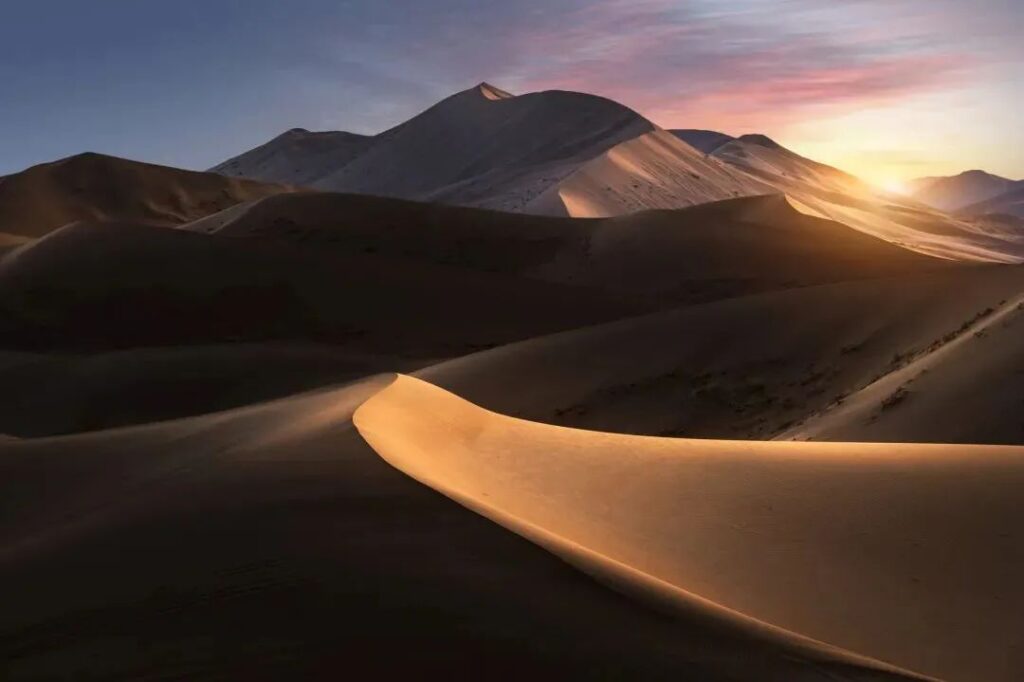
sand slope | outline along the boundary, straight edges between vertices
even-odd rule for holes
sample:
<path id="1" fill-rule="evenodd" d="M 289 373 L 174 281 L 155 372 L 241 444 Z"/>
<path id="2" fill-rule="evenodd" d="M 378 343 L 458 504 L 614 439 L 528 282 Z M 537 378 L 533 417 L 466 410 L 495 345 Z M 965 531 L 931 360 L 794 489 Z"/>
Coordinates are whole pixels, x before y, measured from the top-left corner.
<path id="1" fill-rule="evenodd" d="M 97 430 L 215 412 L 368 376 L 381 371 L 412 370 L 424 363 L 398 357 L 362 354 L 332 345 L 301 342 L 248 343 L 235 342 L 216 345 L 187 345 L 144 347 L 92 353 L 37 353 L 0 350 L 0 394 L 18 397 L 0 404 L 0 433 L 21 437 L 36 437 Z"/>
<path id="2" fill-rule="evenodd" d="M 926 178 L 912 185 L 914 198 L 926 204 L 943 210 L 954 211 L 994 198 L 1011 190 L 1017 184 L 1015 181 L 978 170 L 970 170 L 955 176 L 947 177 Z"/>
<path id="3" fill-rule="evenodd" d="M 1018 226 L 948 214 L 943 210 L 965 207 L 1009 190 L 1013 182 L 973 170 L 955 178 L 927 178 L 915 183 L 920 201 L 879 190 L 846 173 L 796 154 L 763 135 L 730 136 L 710 130 L 665 131 L 621 104 L 593 95 L 555 90 L 514 96 L 485 82 L 446 99 L 400 125 L 370 138 L 340 133 L 312 133 L 296 129 L 213 169 L 221 172 L 311 184 L 320 189 L 559 216 L 608 217 L 651 209 L 679 208 L 728 198 L 783 193 L 804 213 L 838 222 L 921 252 L 945 258 L 991 262 L 1024 262 L 1024 247 Z"/>
<path id="4" fill-rule="evenodd" d="M 1024 566 L 1024 534 L 1016 520 L 1024 477 L 1024 449 L 995 447 L 821 444 L 654 439 L 576 431 L 516 420 L 488 412 L 423 382 L 403 377 L 359 407 L 354 421 L 361 434 L 390 464 L 512 530 L 542 544 L 622 590 L 669 599 L 643 579 L 648 577 L 773 625 L 947 680 L 1010 682 L 1024 673 L 1019 622 L 1024 592 L 1018 577 Z"/>
<path id="5" fill-rule="evenodd" d="M 57 677 L 295 680 L 336 678 L 339 670 L 370 671 L 384 679 L 452 677 L 480 670 L 490 679 L 540 677 L 727 680 L 754 679 L 778 682 L 911 680 L 875 664 L 772 630 L 700 602 L 666 603 L 663 587 L 653 586 L 648 600 L 631 599 L 602 586 L 541 549 L 417 483 L 384 462 L 355 432 L 350 420 L 353 409 L 393 380 L 389 375 L 347 387 L 201 418 L 74 437 L 0 442 L 0 498 L 8 505 L 0 520 L 0 581 L 20 588 L 9 592 L 0 615 L 0 658 L 5 680 Z"/>
<path id="6" fill-rule="evenodd" d="M 373 137 L 344 132 L 313 132 L 297 128 L 288 131 L 262 145 L 211 168 L 210 172 L 235 177 L 249 178 L 269 182 L 301 186 L 308 185 L 348 163 L 372 145 Z"/>
<path id="7" fill-rule="evenodd" d="M 17 355 L 0 375 L 0 387 L 22 398 L 0 408 L 0 432 L 32 435 L 79 431 L 210 411 L 348 378 L 355 367 L 404 370 L 514 341 L 684 304 L 843 279 L 860 279 L 954 267 L 836 225 L 798 214 L 780 197 L 739 200 L 669 212 L 651 212 L 603 221 L 564 220 L 350 195 L 303 193 L 281 195 L 237 207 L 177 230 L 132 225 L 79 223 L 62 229 L 0 261 L 0 323 L 6 348 L 55 353 L 86 352 L 97 356 Z"/>
<path id="8" fill-rule="evenodd" d="M 812 415 L 806 420 L 780 436 L 784 438 L 825 440 L 985 443 L 1024 443 L 1024 425 L 1019 418 L 1024 387 L 1024 354 L 1021 343 L 1024 332 L 1024 293 L 1018 292 L 981 310 L 962 324 L 954 338 L 945 338 L 909 356 L 876 381 L 847 397 L 843 403 Z"/>
<path id="9" fill-rule="evenodd" d="M 715 159 L 705 156 L 667 131 L 659 129 L 619 144 L 588 162 L 525 206 L 527 212 L 578 217 L 602 217 L 619 215 L 649 209 L 682 207 L 736 197 L 773 193 L 773 188 L 743 174 L 733 172 Z"/>
<path id="10" fill-rule="evenodd" d="M 79 220 L 105 220 L 174 225 L 191 221 L 239 203 L 291 190 L 285 186 L 228 178 L 218 174 L 193 172 L 96 154 L 87 153 L 40 165 L 0 179 L 0 231 L 28 237 L 39 237 L 68 223 Z"/>
<path id="11" fill-rule="evenodd" d="M 377 136 L 370 149 L 343 167 L 314 183 L 318 188 L 332 190 L 477 205 L 504 210 L 517 210 L 584 161 L 619 143 L 652 130 L 653 125 L 628 108 L 604 98 L 578 93 L 551 91 L 515 97 L 484 83 L 448 98 L 406 122 Z"/>
<path id="12" fill-rule="evenodd" d="M 552 91 L 516 96 L 484 83 L 449 97 L 403 124 L 370 138 L 354 138 L 345 133 L 317 133 L 293 130 L 258 148 L 213 168 L 220 173 L 314 185 L 321 189 L 460 204 L 510 211 L 579 216 L 612 215 L 647 208 L 681 207 L 706 201 L 764 193 L 765 186 L 745 176 L 735 177 L 723 164 L 702 154 L 621 104 L 588 94 Z M 607 204 L 601 206 L 600 195 L 606 185 L 609 189 Z"/>
<path id="13" fill-rule="evenodd" d="M 711 155 L 786 194 L 800 210 L 812 215 L 830 219 L 911 249 L 945 258 L 997 262 L 1021 262 L 1024 258 L 1024 242 L 1018 229 L 991 221 L 974 219 L 969 216 L 954 216 L 929 207 L 909 198 L 881 191 L 842 171 L 800 156 L 763 135 L 745 135 L 715 149 Z"/>
<path id="14" fill-rule="evenodd" d="M 699 437 L 764 439 L 782 432 L 902 366 L 906 361 L 963 335 L 967 323 L 1024 293 L 1024 267 L 980 266 L 787 290 L 700 305 L 534 339 L 475 354 L 424 369 L 418 376 L 501 413 L 556 424 L 618 432 Z M 970 429 L 977 441 L 1024 443 L 1024 438 L 1011 439 L 1020 424 L 1010 398 L 1020 394 L 1021 382 L 1018 367 L 988 354 L 984 342 L 965 347 L 978 358 L 963 364 L 962 381 L 949 387 L 976 396 L 977 408 L 962 405 L 950 394 L 932 414 L 932 425 L 922 419 L 917 430 L 898 434 L 905 440 L 934 440 L 928 433 L 949 434 L 951 429 Z M 992 372 L 974 374 L 980 364 L 992 360 Z M 1009 354 L 1016 347 L 1010 335 L 1004 347 Z M 1003 401 L 1002 408 L 980 416 Z"/>
<path id="15" fill-rule="evenodd" d="M 530 336 L 635 314 L 639 307 L 611 296 L 566 285 L 450 266 L 443 263 L 419 262 L 353 252 L 320 253 L 317 249 L 271 243 L 263 244 L 176 229 L 105 223 L 74 223 L 7 255 L 0 264 L 0 319 L 7 347 L 102 349 L 140 346 L 292 339 L 327 343 L 367 353 L 427 358 L 448 357 Z"/>
<path id="16" fill-rule="evenodd" d="M 1024 181 L 1013 184 L 1010 190 L 987 200 L 972 204 L 962 209 L 962 213 L 974 215 L 1009 215 L 1024 219 Z"/>
<path id="17" fill-rule="evenodd" d="M 604 220 L 572 220 L 492 212 L 371 197 L 322 193 L 272 197 L 247 207 L 238 207 L 185 228 L 249 241 L 298 244 L 325 254 L 366 253 L 378 258 L 395 257 L 407 262 L 441 263 L 477 271 L 505 273 L 644 300 L 655 308 L 671 303 L 707 300 L 757 291 L 952 266 L 948 262 L 922 256 L 838 224 L 800 214 L 781 196 L 746 198 L 671 211 L 650 211 Z"/>
<path id="18" fill-rule="evenodd" d="M 735 139 L 734 137 L 720 132 L 700 129 L 673 129 L 668 131 L 702 153 L 708 154 L 724 144 Z"/>

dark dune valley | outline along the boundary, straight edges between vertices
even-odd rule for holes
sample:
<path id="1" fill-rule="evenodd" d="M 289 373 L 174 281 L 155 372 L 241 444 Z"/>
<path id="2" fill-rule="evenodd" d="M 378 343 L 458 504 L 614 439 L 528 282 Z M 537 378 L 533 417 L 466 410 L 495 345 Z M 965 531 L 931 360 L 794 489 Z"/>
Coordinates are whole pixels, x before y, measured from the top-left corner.
<path id="1" fill-rule="evenodd" d="M 376 135 L 294 128 L 201 172 L 88 152 L 0 176 L 0 585 L 0 678 L 7 680 L 317 680 L 352 675 L 389 679 L 658 679 L 771 682 L 922 680 L 1013 682 L 1024 678 L 1024 530 L 1024 236 L 1020 182 L 980 171 L 919 179 L 899 194 L 793 151 L 766 134 L 663 127 L 612 98 L 560 89 L 516 94 L 481 82 Z"/>

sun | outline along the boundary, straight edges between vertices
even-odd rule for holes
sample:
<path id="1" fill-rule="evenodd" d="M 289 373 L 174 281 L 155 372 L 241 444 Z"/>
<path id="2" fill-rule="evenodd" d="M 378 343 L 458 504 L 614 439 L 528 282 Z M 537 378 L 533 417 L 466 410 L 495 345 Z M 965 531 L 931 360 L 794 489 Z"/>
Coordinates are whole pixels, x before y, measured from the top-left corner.
<path id="1" fill-rule="evenodd" d="M 896 179 L 887 179 L 878 183 L 880 187 L 890 193 L 894 194 L 905 195 L 910 193 L 904 181 Z"/>

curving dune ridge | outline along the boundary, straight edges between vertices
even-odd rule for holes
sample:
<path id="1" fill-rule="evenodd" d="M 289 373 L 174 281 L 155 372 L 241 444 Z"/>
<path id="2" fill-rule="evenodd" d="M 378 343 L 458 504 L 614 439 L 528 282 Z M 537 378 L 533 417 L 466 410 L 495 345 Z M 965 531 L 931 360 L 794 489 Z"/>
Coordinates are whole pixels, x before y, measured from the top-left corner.
<path id="1" fill-rule="evenodd" d="M 788 443 L 665 439 L 586 432 L 516 420 L 483 410 L 420 380 L 402 376 L 355 411 L 355 427 L 383 458 L 409 475 L 549 549 L 619 590 L 745 622 L 746 617 L 909 669 L 950 680 L 1016 680 L 1023 664 L 1018 617 L 1024 607 L 1022 535 L 1015 513 L 1024 479 L 1024 447 Z"/>
<path id="2" fill-rule="evenodd" d="M 605 566 L 601 580 L 647 596 L 638 600 L 600 586 L 550 554 L 412 480 L 383 461 L 355 431 L 352 411 L 393 382 L 395 375 L 381 375 L 345 386 L 201 417 L 65 437 L 0 441 L 0 498 L 11 507 L 0 518 L 0 582 L 13 586 L 0 610 L 0 671 L 5 679 L 45 679 L 73 674 L 82 679 L 334 679 L 340 670 L 366 670 L 383 679 L 457 677 L 472 669 L 491 679 L 521 680 L 525 677 L 683 679 L 721 682 L 752 678 L 767 682 L 889 682 L 920 678 L 729 613 L 623 565 L 614 565 L 580 546 L 572 554 L 592 572 Z M 486 425 L 485 413 L 437 390 L 403 379 L 360 412 L 361 429 L 377 429 L 380 418 L 403 417 L 396 425 L 407 436 L 456 418 L 463 429 Z M 402 448 L 403 453 L 453 484 L 455 470 Z M 428 408 L 415 404 L 421 388 L 442 399 Z"/>

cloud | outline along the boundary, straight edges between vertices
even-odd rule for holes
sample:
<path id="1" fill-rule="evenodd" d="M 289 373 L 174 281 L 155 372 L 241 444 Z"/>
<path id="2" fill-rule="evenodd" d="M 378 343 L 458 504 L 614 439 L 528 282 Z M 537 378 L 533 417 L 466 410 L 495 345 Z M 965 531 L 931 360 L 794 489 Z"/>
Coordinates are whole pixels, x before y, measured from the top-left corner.
<path id="1" fill-rule="evenodd" d="M 523 89 L 571 89 L 601 93 L 627 103 L 665 126 L 711 125 L 732 131 L 777 128 L 817 113 L 871 106 L 954 86 L 978 65 L 978 59 L 959 50 L 930 50 L 913 32 L 901 35 L 891 27 L 884 31 L 846 17 L 850 25 L 836 32 L 838 17 L 831 13 L 805 11 L 802 22 L 785 13 L 808 8 L 802 0 L 766 4 L 756 0 L 708 5 L 649 0 L 640 3 L 606 0 L 561 14 L 557 23 L 513 38 L 519 50 L 527 55 L 554 55 L 536 59 L 524 58 L 513 80 Z M 840 3 L 849 11 L 874 0 Z"/>

